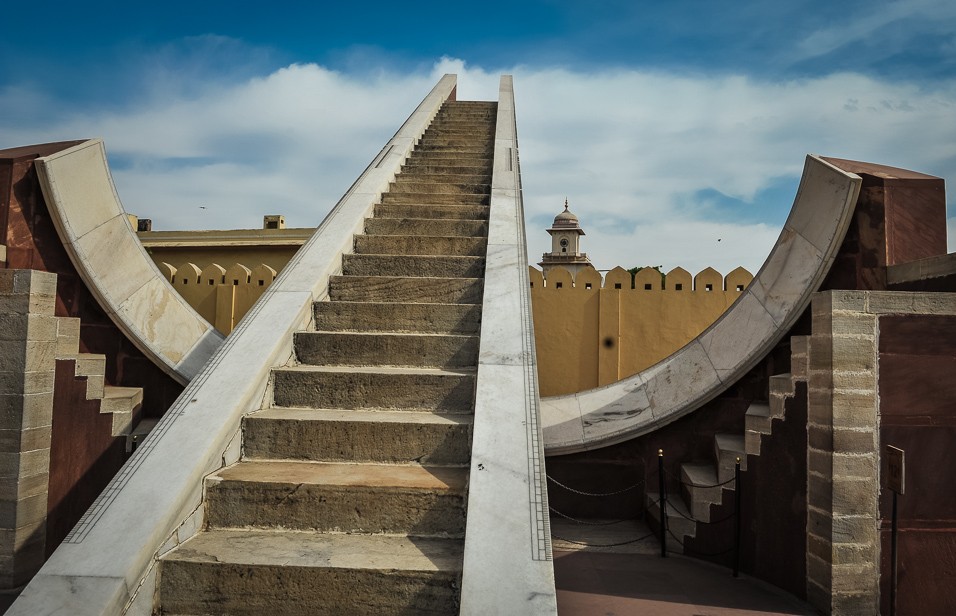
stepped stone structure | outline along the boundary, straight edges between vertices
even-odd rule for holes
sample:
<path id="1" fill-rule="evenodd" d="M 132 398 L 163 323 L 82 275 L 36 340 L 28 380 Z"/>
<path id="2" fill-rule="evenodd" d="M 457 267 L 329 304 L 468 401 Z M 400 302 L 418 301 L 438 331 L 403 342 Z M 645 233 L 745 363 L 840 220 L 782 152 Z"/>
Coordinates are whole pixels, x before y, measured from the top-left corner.
<path id="1" fill-rule="evenodd" d="M 343 256 L 342 274 L 330 279 L 329 300 L 314 304 L 316 330 L 295 333 L 295 365 L 274 371 L 273 407 L 247 416 L 243 424 L 244 455 L 240 462 L 206 479 L 206 531 L 161 558 L 159 606 L 170 613 L 328 613 L 351 609 L 358 613 L 457 613 L 459 585 L 462 569 L 475 373 L 477 365 L 496 113 L 496 103 L 445 102 L 356 240 L 356 253 Z"/>
<path id="2" fill-rule="evenodd" d="M 105 355 L 79 352 L 79 319 L 54 316 L 57 276 L 43 271 L 0 269 L 0 314 L 3 348 L 0 358 L 0 398 L 4 407 L 3 454 L 5 469 L 2 479 L 6 513 L 0 528 L 5 540 L 0 579 L 3 588 L 15 588 L 28 582 L 45 559 L 47 545 L 55 547 L 105 484 L 104 479 L 87 478 L 83 486 L 76 483 L 104 461 L 121 464 L 134 437 L 143 436 L 152 422 L 141 419 L 143 395 L 142 388 L 105 385 Z M 80 448 L 70 445 L 77 428 L 94 421 L 101 429 Z"/>
<path id="3" fill-rule="evenodd" d="M 150 351 L 157 365 L 180 377 L 200 350 L 212 349 L 212 356 L 22 593 L 10 613 L 264 613 L 556 613 L 527 275 L 512 84 L 503 77 L 498 102 L 458 102 L 454 75 L 440 81 L 277 278 L 225 342 L 214 349 L 204 334 L 153 348 L 167 325 L 139 309 L 138 297 L 96 277 L 100 257 L 78 238 L 71 253 L 117 323 Z M 38 177 L 68 239 L 79 223 L 111 225 L 114 218 L 77 215 L 83 194 L 109 195 L 111 183 L 101 164 L 102 142 L 76 143 L 37 160 Z M 172 274 L 153 270 L 153 293 L 183 303 Z M 217 286 L 223 277 L 253 274 L 237 271 L 198 272 Z M 203 318 L 188 312 L 171 316 L 185 326 Z M 116 232 L 133 230 L 126 215 L 116 214 Z"/>
<path id="4" fill-rule="evenodd" d="M 158 270 L 138 240 L 113 186 L 100 139 L 0 151 L 0 217 L 6 268 L 0 269 L 2 488 L 0 583 L 13 589 L 27 582 L 9 614 L 363 613 L 555 614 L 558 609 L 551 558 L 549 509 L 576 519 L 644 519 L 677 551 L 741 569 L 795 594 L 828 615 L 890 612 L 886 444 L 905 449 L 907 493 L 901 502 L 899 613 L 956 612 L 947 557 L 956 546 L 956 511 L 951 496 L 956 357 L 956 255 L 946 255 L 943 180 L 901 169 L 809 155 L 791 215 L 758 274 L 732 273 L 640 272 L 551 269 L 546 276 L 527 266 L 512 79 L 504 76 L 496 102 L 457 102 L 455 75 L 444 76 L 280 273 L 235 264 Z M 540 398 L 532 294 L 536 289 L 572 304 L 596 304 L 602 320 L 597 387 Z M 662 303 L 679 295 L 718 297 L 716 318 L 673 354 L 632 370 L 620 335 L 622 307 L 633 298 Z M 211 287 L 235 306 L 242 279 L 262 293 L 226 338 L 183 297 L 196 287 Z M 730 519 L 740 521 L 739 543 L 728 549 Z"/>

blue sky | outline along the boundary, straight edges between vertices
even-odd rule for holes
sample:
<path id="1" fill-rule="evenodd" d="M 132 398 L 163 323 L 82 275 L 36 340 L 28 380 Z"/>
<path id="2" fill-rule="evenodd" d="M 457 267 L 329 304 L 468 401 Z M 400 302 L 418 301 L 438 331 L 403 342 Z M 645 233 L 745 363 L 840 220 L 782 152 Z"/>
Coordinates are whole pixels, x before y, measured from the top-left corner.
<path id="1" fill-rule="evenodd" d="M 956 4 L 948 0 L 740 2 L 631 2 L 317 3 L 168 2 L 161 4 L 94 2 L 15 3 L 4 8 L 5 32 L 0 41 L 0 147 L 95 136 L 105 138 L 118 190 L 128 211 L 154 219 L 154 229 L 258 227 L 264 213 L 283 213 L 291 226 L 315 226 L 443 72 L 458 72 L 461 98 L 493 99 L 499 73 L 514 73 L 531 259 L 549 246 L 544 230 L 567 196 L 587 231 L 584 246 L 597 267 L 646 265 L 682 266 L 694 272 L 710 264 L 725 272 L 740 264 L 755 272 L 775 239 L 792 201 L 804 156 L 809 152 L 907 167 L 953 180 L 956 175 Z"/>

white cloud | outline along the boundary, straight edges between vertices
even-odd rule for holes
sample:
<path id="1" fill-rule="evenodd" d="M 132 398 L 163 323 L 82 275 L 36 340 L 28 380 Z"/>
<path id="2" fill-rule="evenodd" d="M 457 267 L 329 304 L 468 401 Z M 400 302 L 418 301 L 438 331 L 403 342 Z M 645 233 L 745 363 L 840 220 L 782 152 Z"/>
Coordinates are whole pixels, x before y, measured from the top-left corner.
<path id="1" fill-rule="evenodd" d="M 694 273 L 710 265 L 725 273 L 740 264 L 755 272 L 770 249 L 793 198 L 767 189 L 796 184 L 806 152 L 897 165 L 951 178 L 956 168 L 956 84 L 948 82 L 925 88 L 846 73 L 788 82 L 758 81 L 734 75 L 680 75 L 630 70 L 586 72 L 518 66 L 505 70 L 514 74 L 530 258 L 535 262 L 550 245 L 545 230 L 567 196 L 587 232 L 583 245 L 597 267 L 648 265 L 682 266 Z M 128 211 L 154 219 L 154 229 L 259 227 L 263 213 L 283 213 L 291 227 L 316 225 L 444 72 L 459 73 L 459 99 L 496 99 L 499 73 L 445 57 L 430 68 L 410 73 L 345 74 L 311 64 L 289 66 L 260 77 L 201 88 L 168 89 L 119 109 L 72 111 L 68 102 L 53 101 L 37 92 L 0 92 L 0 131 L 8 146 L 91 136 L 104 136 L 120 194 Z M 24 99 L 45 114 L 10 113 Z"/>
<path id="2" fill-rule="evenodd" d="M 873 47 L 884 57 L 894 54 L 913 44 L 911 40 L 929 32 L 947 34 L 951 32 L 956 18 L 956 6 L 949 0 L 885 0 L 871 3 L 865 11 L 848 12 L 835 24 L 813 31 L 795 46 L 795 60 L 824 56 L 853 43 L 879 41 Z"/>

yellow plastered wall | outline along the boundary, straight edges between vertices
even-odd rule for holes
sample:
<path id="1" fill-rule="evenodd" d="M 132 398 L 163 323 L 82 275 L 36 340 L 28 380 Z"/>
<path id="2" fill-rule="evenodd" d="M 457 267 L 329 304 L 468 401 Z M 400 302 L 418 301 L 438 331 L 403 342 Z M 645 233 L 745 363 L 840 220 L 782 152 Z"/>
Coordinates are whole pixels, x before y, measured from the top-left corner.
<path id="1" fill-rule="evenodd" d="M 172 285 L 197 312 L 223 334 L 229 334 L 274 280 L 277 274 L 276 270 L 264 263 L 251 268 L 239 263 L 231 263 L 228 268 L 212 262 L 201 270 L 196 264 L 186 263 L 176 267 L 168 263 L 159 263 L 159 269 Z"/>
<path id="2" fill-rule="evenodd" d="M 650 268 L 641 269 L 635 276 L 633 286 L 630 272 L 619 267 L 608 272 L 603 278 L 593 267 L 583 270 L 574 277 L 561 267 L 549 271 L 547 278 L 536 268 L 530 267 L 530 276 L 540 392 L 542 396 L 569 394 L 608 384 L 641 371 L 664 359 L 691 341 L 718 318 L 741 295 L 737 288 L 745 289 L 754 276 L 742 268 L 737 268 L 725 278 L 713 268 L 707 268 L 694 277 L 682 268 L 671 269 L 663 283 L 660 273 Z"/>

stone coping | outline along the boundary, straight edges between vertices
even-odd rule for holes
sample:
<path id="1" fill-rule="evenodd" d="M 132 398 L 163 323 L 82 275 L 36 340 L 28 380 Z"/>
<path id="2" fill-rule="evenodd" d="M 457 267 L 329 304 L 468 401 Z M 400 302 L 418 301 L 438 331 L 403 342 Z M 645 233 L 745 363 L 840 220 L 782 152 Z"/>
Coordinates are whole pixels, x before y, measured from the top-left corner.
<path id="1" fill-rule="evenodd" d="M 783 337 L 802 314 L 830 268 L 851 221 L 862 179 L 815 155 L 807 155 L 799 188 L 791 212 L 773 249 L 753 281 L 729 309 L 703 333 L 663 361 L 639 373 L 606 386 L 568 395 L 542 399 L 545 445 L 548 456 L 573 453 L 611 445 L 646 434 L 701 407 L 744 375 Z"/>
<path id="2" fill-rule="evenodd" d="M 932 257 L 895 265 L 887 266 L 887 284 L 891 286 L 948 277 L 956 275 L 956 253 L 949 254 Z"/>
<path id="3" fill-rule="evenodd" d="M 261 229 L 204 230 L 200 231 L 159 231 L 137 232 L 138 237 L 145 248 L 175 248 L 179 247 L 200 248 L 244 246 L 302 246 L 317 230 L 313 227 L 305 228 Z"/>
<path id="4" fill-rule="evenodd" d="M 543 447 L 540 426 L 533 327 L 531 317 L 524 216 L 521 190 L 512 76 L 504 75 L 500 79 L 485 278 L 468 501 L 461 606 L 460 614 L 557 614 L 551 551 Z"/>
<path id="5" fill-rule="evenodd" d="M 105 146 L 101 139 L 92 139 L 35 160 L 43 195 L 60 238 L 73 264 L 101 307 L 130 341 L 158 366 L 184 386 L 191 380 L 222 343 L 224 336 L 205 320 L 176 292 L 154 264 L 138 240 L 115 189 L 107 162 Z"/>
<path id="6" fill-rule="evenodd" d="M 156 559 L 196 533 L 203 525 L 202 493 L 204 476 L 239 459 L 241 416 L 271 402 L 270 369 L 287 363 L 292 357 L 292 333 L 310 326 L 313 302 L 327 297 L 329 276 L 341 268 L 341 256 L 352 251 L 353 234 L 361 231 L 366 219 L 445 100 L 455 94 L 456 76 L 445 75 L 375 158 L 245 318 L 191 382 L 135 454 L 121 470 L 39 572 L 7 613 L 15 616 L 65 614 L 78 615 L 151 614 L 156 577 Z"/>

